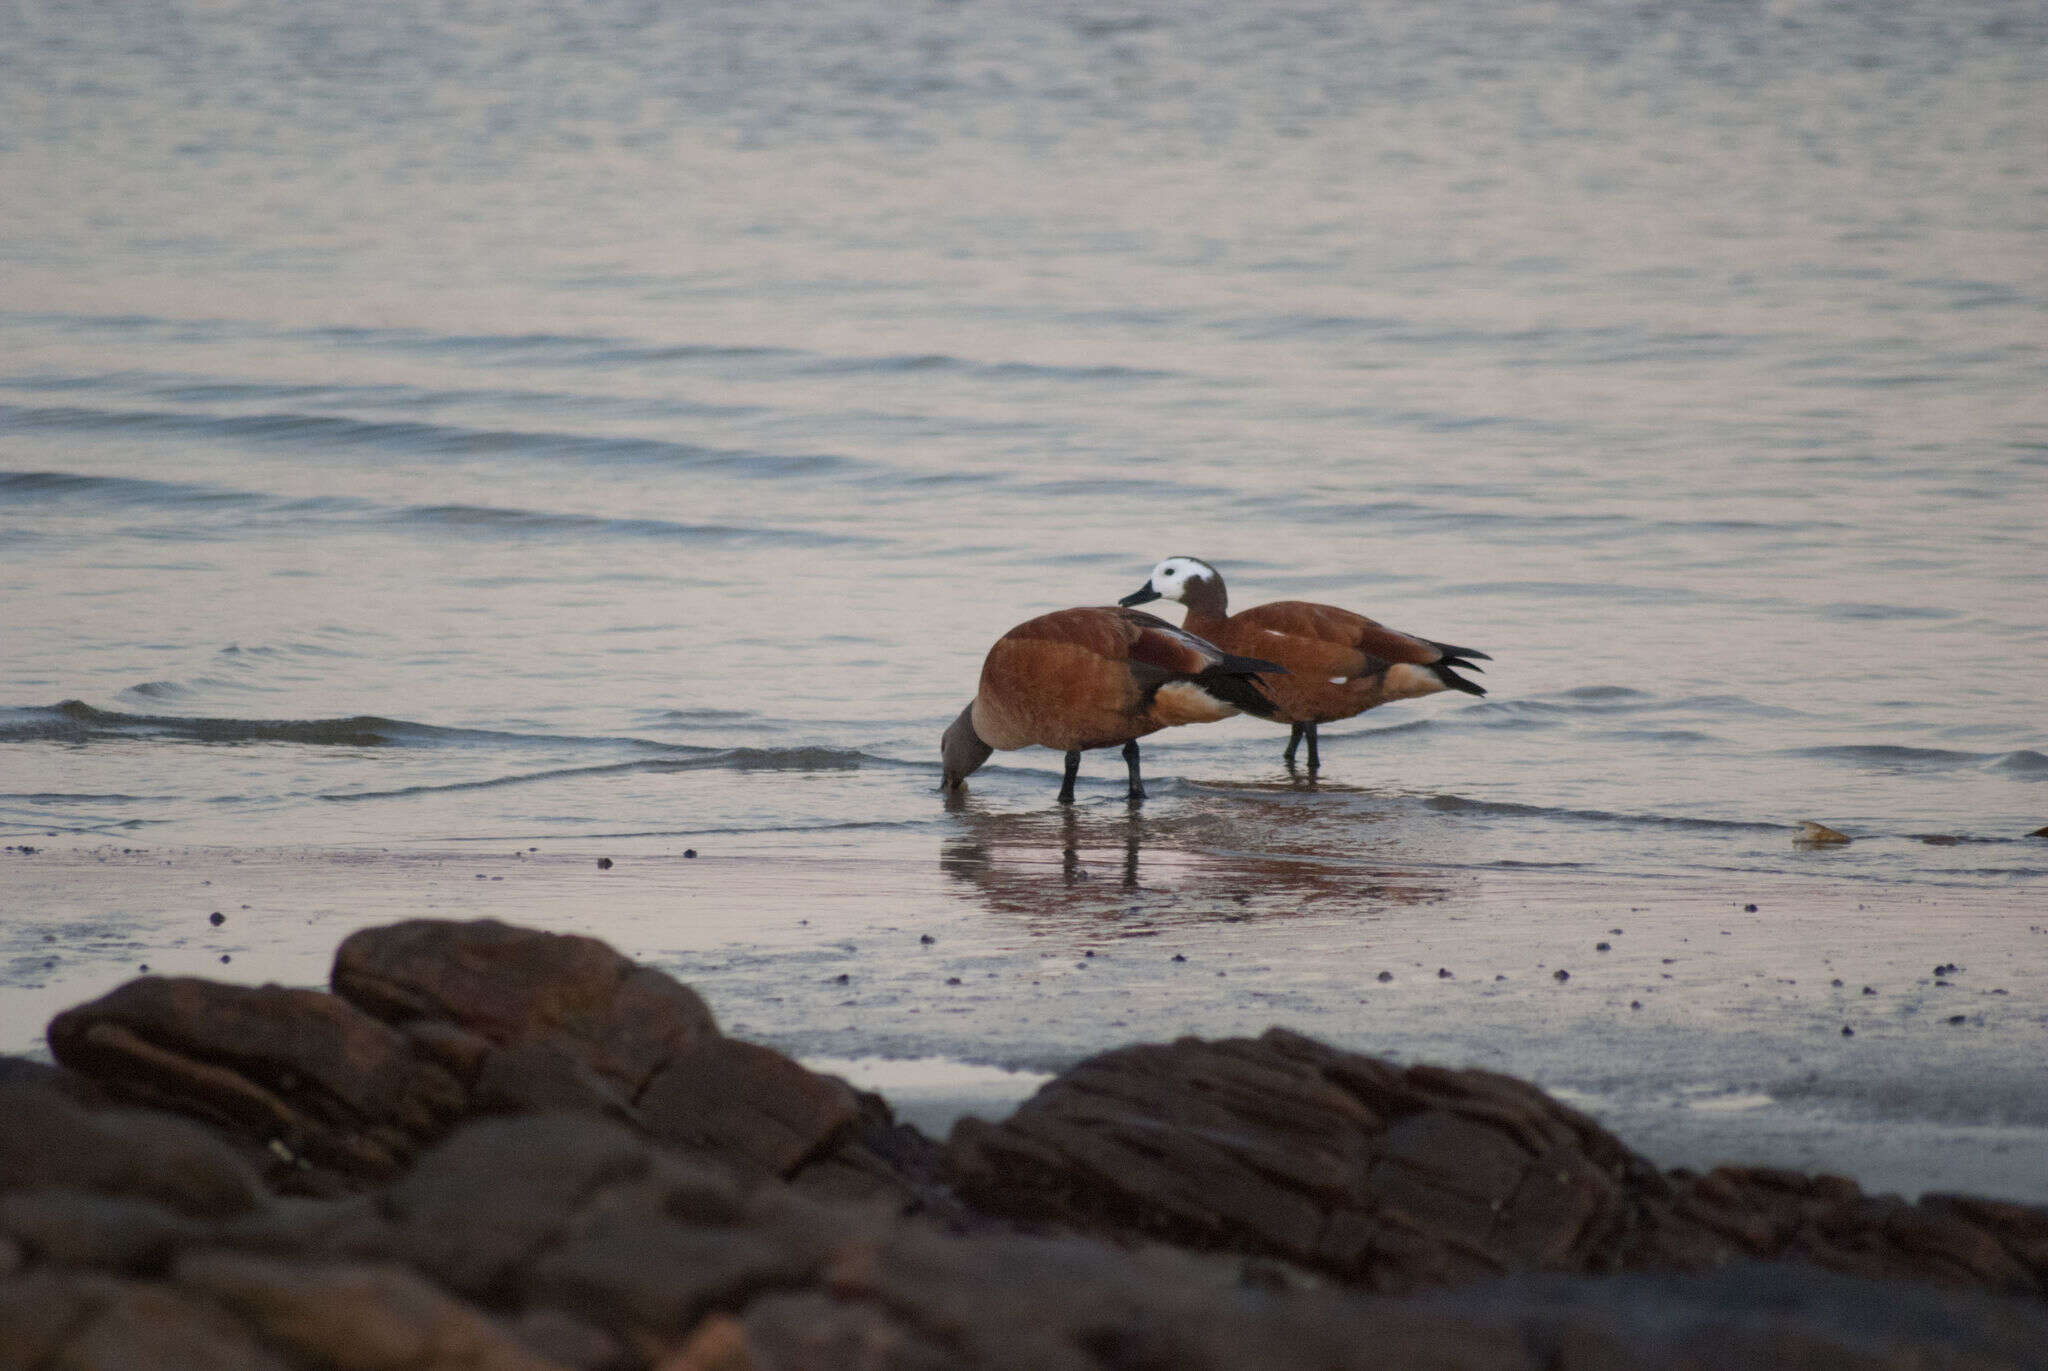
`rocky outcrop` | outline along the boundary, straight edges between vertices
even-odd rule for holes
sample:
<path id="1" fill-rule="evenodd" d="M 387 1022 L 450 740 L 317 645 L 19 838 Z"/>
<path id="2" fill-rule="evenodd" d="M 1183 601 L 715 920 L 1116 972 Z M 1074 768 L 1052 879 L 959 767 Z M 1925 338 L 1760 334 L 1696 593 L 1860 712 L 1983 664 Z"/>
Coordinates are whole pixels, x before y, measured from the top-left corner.
<path id="1" fill-rule="evenodd" d="M 1125 1047 L 1084 1062 L 1047 1085 L 1000 1125 L 963 1119 L 944 1154 L 966 1202 L 982 1211 L 1116 1238 L 1160 1240 L 1197 1249 L 1263 1253 L 1375 1291 L 1404 1292 L 1526 1272 L 1705 1271 L 1744 1259 L 1796 1260 L 1864 1276 L 1939 1281 L 2037 1297 L 2048 1296 L 2048 1213 L 2024 1206 L 1936 1196 L 1916 1204 L 1865 1195 L 1850 1181 L 1763 1169 L 1664 1174 L 1586 1116 L 1516 1079 L 1484 1071 L 1397 1066 L 1274 1029 L 1257 1039 Z"/>
<path id="2" fill-rule="evenodd" d="M 908 1193 L 866 1139 L 894 1124 L 864 1119 L 862 1100 L 840 1080 L 811 1072 L 769 1048 L 725 1038 L 695 992 L 657 971 L 636 965 L 597 940 L 482 922 L 416 921 L 356 932 L 337 950 L 331 993 L 147 976 L 57 1016 L 48 1032 L 57 1061 L 116 1096 L 201 1118 L 240 1142 L 276 1188 L 296 1193 L 331 1194 L 391 1179 L 463 1117 L 556 1110 L 602 1115 L 715 1165 L 750 1176 L 791 1178 L 814 1164 L 845 1187 L 851 1174 L 870 1190 Z"/>
<path id="3" fill-rule="evenodd" d="M 1593 1122 L 1523 1082 L 1485 1072 L 1395 1066 L 1277 1030 L 1255 1040 L 1134 1046 L 1077 1065 L 1001 1124 L 963 1123 L 943 1150 L 890 1118 L 886 1105 L 759 1046 L 725 1038 L 690 990 L 593 942 L 484 923 L 415 923 L 361 932 L 342 946 L 331 994 L 146 978 L 59 1017 L 50 1033 L 62 1067 L 0 1062 L 0 1371 L 151 1366 L 229 1371 L 938 1371 L 1368 1368 L 2048 1367 L 2048 1212 L 1978 1199 L 1865 1197 L 1851 1182 L 1761 1170 L 1663 1174 Z"/>

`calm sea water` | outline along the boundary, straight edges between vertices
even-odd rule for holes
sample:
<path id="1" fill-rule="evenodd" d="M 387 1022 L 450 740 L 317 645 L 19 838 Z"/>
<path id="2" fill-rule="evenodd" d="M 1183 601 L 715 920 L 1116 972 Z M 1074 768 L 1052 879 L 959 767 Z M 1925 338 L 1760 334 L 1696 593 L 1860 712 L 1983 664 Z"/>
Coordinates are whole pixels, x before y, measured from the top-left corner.
<path id="1" fill-rule="evenodd" d="M 1494 654 L 1491 699 L 1408 702 L 1332 728 L 1309 844 L 1341 855 L 1391 809 L 1434 812 L 1456 863 L 1581 863 L 1629 870 L 1797 868 L 1783 825 L 1818 818 L 1865 840 L 1825 860 L 1870 881 L 2013 885 L 2048 876 L 2042 687 L 2048 676 L 2048 129 L 2042 12 L 2003 4 L 1405 5 L 1278 10 L 1230 5 L 821 5 L 29 5 L 0 42 L 0 590 L 0 834 L 254 844 L 370 844 L 911 826 L 943 835 L 934 747 L 995 635 L 1041 610 L 1112 600 L 1173 552 L 1221 564 L 1238 598 L 1318 597 Z M 1148 750 L 1159 806 L 1224 814 L 1277 802 L 1279 732 L 1243 721 L 1160 736 Z M 1057 758 L 1015 753 L 974 783 L 997 806 L 1044 805 Z M 1117 803 L 1116 760 L 1094 758 L 1088 803 Z"/>
<path id="2" fill-rule="evenodd" d="M 1738 996 L 1668 1012 L 1655 1052 L 1616 1038 L 1581 1076 L 1528 1025 L 1395 1005 L 1370 1025 L 1351 1017 L 1349 913 L 1459 911 L 1450 947 L 1486 947 L 1491 906 L 1459 901 L 1541 872 L 1612 891 L 1825 889 L 1835 910 L 1964 901 L 2021 923 L 2047 905 L 2048 730 L 2048 14 L 2003 2 L 1254 6 L 1211 3 L 352 3 L 16 5 L 0 33 L 0 830 L 9 846 L 563 854 L 754 851 L 829 908 L 830 857 L 885 848 L 926 873 L 955 945 L 988 945 L 1006 985 L 1042 974 L 1029 945 L 1147 905 L 1235 909 L 1187 936 L 1191 956 L 1229 945 L 1243 975 L 1160 992 L 1153 1017 L 1076 999 L 1034 1021 L 997 1007 L 983 1058 L 1049 1063 L 1132 1035 L 1287 1020 L 1343 1040 L 1495 1064 L 1590 1090 L 1712 1077 L 1722 1051 L 1694 1011 L 1746 1023 Z M 1410 701 L 1325 729 L 1318 787 L 1280 767 L 1284 730 L 1245 719 L 1149 739 L 1143 824 L 1126 819 L 1116 757 L 1089 758 L 1077 818 L 1054 816 L 1057 756 L 1002 754 L 955 812 L 937 797 L 937 743 L 999 633 L 1046 609 L 1110 601 L 1183 552 L 1221 565 L 1238 603 L 1313 597 L 1491 653 L 1490 698 Z M 967 1020 L 914 1019 L 929 983 L 844 1011 L 806 924 L 718 1000 L 776 1041 L 853 1054 L 954 1051 Z M 2042 1127 L 2037 1055 L 1960 1082 L 1980 1049 L 1899 1022 L 1897 1048 L 1797 1087 L 1893 1103 L 1879 1138 L 1931 1117 Z M 720 966 L 685 954 L 732 933 L 681 919 L 631 946 L 719 990 Z M 78 935 L 11 930 L 7 984 L 34 986 Z M 400 869 L 348 917 L 418 912 Z M 1868 937 L 1849 913 L 1799 934 L 1818 956 Z M 2008 1028 L 2037 1037 L 2047 1013 L 2012 981 Z M 1795 847 L 1801 819 L 1853 834 L 1848 848 Z M 1789 1039 L 1763 1035 L 1748 1050 L 1765 1089 Z M 327 926 L 299 931 L 308 965 L 334 941 Z M 2036 1195 L 2015 1169 L 1983 1184 Z"/>

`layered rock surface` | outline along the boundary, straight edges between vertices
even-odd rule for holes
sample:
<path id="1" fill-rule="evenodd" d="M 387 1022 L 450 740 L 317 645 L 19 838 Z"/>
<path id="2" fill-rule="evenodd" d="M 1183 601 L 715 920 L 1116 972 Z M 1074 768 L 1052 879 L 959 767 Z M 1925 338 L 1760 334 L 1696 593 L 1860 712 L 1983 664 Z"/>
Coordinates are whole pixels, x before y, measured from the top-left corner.
<path id="1" fill-rule="evenodd" d="M 2048 1366 L 2048 1211 L 1978 1199 L 1866 1197 L 1849 1181 L 1764 1170 L 1664 1173 L 1588 1119 L 1525 1083 L 1493 1073 L 1396 1066 L 1275 1029 L 1256 1040 L 1130 1046 L 1075 1066 L 999 1125 L 965 1120 L 944 1149 L 890 1119 L 886 1104 L 761 1046 L 726 1038 L 693 991 L 590 940 L 483 923 L 413 922 L 354 934 L 338 952 L 330 993 L 144 977 L 51 1023 L 57 1069 L 13 1061 L 0 1070 L 0 1371 L 46 1367 L 375 1368 L 379 1371 L 877 1368 L 1740 1367 Z"/>

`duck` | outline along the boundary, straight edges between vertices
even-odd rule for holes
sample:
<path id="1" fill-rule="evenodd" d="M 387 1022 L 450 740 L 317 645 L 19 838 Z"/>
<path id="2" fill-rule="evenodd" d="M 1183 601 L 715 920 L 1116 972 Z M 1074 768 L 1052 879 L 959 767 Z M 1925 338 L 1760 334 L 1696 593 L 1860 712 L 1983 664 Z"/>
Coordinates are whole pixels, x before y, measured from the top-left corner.
<path id="1" fill-rule="evenodd" d="M 985 657 L 975 696 L 946 730 L 941 742 L 942 789 L 953 793 L 996 751 L 1042 746 L 1066 753 L 1059 803 L 1072 804 L 1081 752 L 1122 744 L 1131 802 L 1144 800 L 1137 739 L 1169 726 L 1216 721 L 1244 712 L 1271 718 L 1276 705 L 1263 682 L 1285 675 L 1287 668 L 1275 661 L 1232 654 L 1191 632 L 1145 612 L 1121 606 L 1065 608 L 1027 620 L 998 638 Z"/>
<path id="2" fill-rule="evenodd" d="M 1184 628 L 1230 653 L 1251 654 L 1285 664 L 1290 675 L 1260 681 L 1277 708 L 1264 716 L 1293 728 L 1282 758 L 1290 770 L 1304 740 L 1311 774 L 1319 769 L 1317 725 L 1351 717 L 1384 703 L 1451 690 L 1484 697 L 1486 688 L 1460 675 L 1459 670 L 1484 671 L 1476 662 L 1492 660 L 1487 653 L 1398 632 L 1360 614 L 1331 605 L 1295 600 L 1275 601 L 1230 614 L 1225 579 L 1213 565 L 1193 556 L 1172 556 L 1156 564 L 1142 587 L 1118 602 L 1126 607 L 1163 599 L 1186 605 Z"/>

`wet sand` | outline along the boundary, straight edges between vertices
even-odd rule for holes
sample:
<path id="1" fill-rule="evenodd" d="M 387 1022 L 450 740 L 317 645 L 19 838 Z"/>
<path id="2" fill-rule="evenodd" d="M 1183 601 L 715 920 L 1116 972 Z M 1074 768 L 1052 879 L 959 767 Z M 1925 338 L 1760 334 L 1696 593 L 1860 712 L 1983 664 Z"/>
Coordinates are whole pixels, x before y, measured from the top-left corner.
<path id="1" fill-rule="evenodd" d="M 48 1016 L 148 970 L 250 983 L 324 984 L 333 947 L 352 929 L 408 917 L 488 917 L 598 937 L 695 985 L 730 1032 L 775 1045 L 882 1091 L 930 1132 L 963 1111 L 999 1115 L 1050 1072 L 1093 1052 L 1135 1040 L 1251 1034 L 1278 1023 L 1357 1051 L 1523 1075 L 1584 1109 L 1667 1167 L 1734 1161 L 1849 1174 L 1871 1191 L 1960 1191 L 2048 1203 L 2048 1077 L 2039 1050 L 2048 1021 L 2048 918 L 1987 894 L 1814 877 L 1665 876 L 1634 882 L 1538 867 L 1344 867 L 1160 840 L 1115 805 L 1069 814 L 999 815 L 967 811 L 942 843 L 885 829 L 705 840 L 692 859 L 672 839 L 372 850 L 32 845 L 0 852 L 11 916 L 0 939 L 0 1050 L 38 1052 Z"/>

